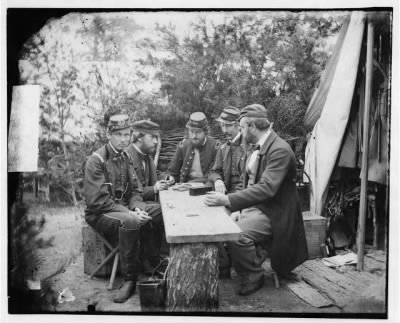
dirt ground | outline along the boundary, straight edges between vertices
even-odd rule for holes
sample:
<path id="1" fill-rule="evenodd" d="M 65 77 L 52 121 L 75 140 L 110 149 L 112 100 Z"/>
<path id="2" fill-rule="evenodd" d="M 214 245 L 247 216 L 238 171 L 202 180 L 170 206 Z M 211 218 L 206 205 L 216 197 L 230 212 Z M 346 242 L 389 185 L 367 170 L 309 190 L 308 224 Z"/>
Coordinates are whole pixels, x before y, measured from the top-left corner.
<path id="1" fill-rule="evenodd" d="M 47 280 L 47 286 L 42 286 L 42 290 L 46 287 L 46 302 L 54 304 L 45 309 L 52 313 L 85 313 L 89 310 L 108 314 L 129 312 L 133 314 L 142 312 L 138 292 L 124 304 L 116 304 L 112 302 L 113 295 L 122 282 L 120 278 L 116 278 L 114 290 L 107 291 L 108 280 L 99 278 L 91 279 L 83 271 L 82 235 L 81 228 L 84 223 L 83 212 L 83 207 L 57 206 L 31 203 L 29 211 L 30 216 L 35 217 L 44 214 L 46 221 L 45 226 L 39 237 L 45 238 L 54 237 L 53 245 L 45 249 L 39 250 L 40 264 L 35 278 L 42 280 L 55 273 L 54 277 Z M 219 289 L 219 295 L 220 303 L 218 311 L 229 315 L 267 315 L 294 316 L 315 315 L 339 317 L 347 313 L 367 313 L 374 306 L 367 302 L 372 299 L 372 304 L 378 304 L 381 311 L 384 296 L 383 281 L 378 282 L 379 286 L 366 287 L 365 298 L 361 297 L 344 308 L 333 306 L 322 308 L 316 308 L 301 299 L 288 288 L 283 281 L 279 289 L 275 288 L 272 277 L 266 272 L 266 278 L 264 288 L 249 296 L 238 296 L 235 292 L 236 278 L 233 272 L 232 278 L 220 280 Z M 67 288 L 70 290 L 75 299 L 69 302 L 58 303 L 59 293 Z"/>

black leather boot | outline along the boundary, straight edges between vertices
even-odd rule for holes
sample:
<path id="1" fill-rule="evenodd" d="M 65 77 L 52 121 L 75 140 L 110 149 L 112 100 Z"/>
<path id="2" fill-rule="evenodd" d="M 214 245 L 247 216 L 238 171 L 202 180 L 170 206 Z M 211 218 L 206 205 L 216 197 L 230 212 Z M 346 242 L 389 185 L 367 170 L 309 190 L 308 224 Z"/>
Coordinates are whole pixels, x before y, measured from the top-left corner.
<path id="1" fill-rule="evenodd" d="M 159 204 L 148 204 L 146 208 L 146 212 L 152 217 L 152 221 L 141 228 L 141 231 L 144 230 L 145 240 L 142 240 L 144 243 L 143 249 L 144 248 L 143 258 L 147 259 L 152 268 L 155 268 L 160 262 L 160 251 L 164 230 L 161 208 Z"/>
<path id="2" fill-rule="evenodd" d="M 121 262 L 122 271 L 125 276 L 125 282 L 116 295 L 114 299 L 114 303 L 123 303 L 128 299 L 135 293 L 136 287 L 136 282 L 138 277 L 139 263 L 139 244 L 140 246 L 139 237 L 139 230 L 132 230 L 119 227 L 119 248 L 120 252 Z"/>
<path id="3" fill-rule="evenodd" d="M 131 280 L 129 281 L 125 281 L 124 285 L 121 287 L 116 295 L 113 300 L 115 304 L 116 303 L 123 303 L 129 299 L 135 292 L 136 288 L 136 281 Z"/>
<path id="4" fill-rule="evenodd" d="M 239 295 L 248 295 L 254 292 L 262 287 L 264 282 L 263 278 L 264 270 L 261 265 L 258 261 L 258 257 L 256 252 L 256 248 L 253 241 L 249 239 L 243 237 L 238 241 L 232 241 L 228 243 L 228 250 L 232 260 L 232 265 L 239 277 L 241 277 L 239 289 L 237 291 Z"/>
<path id="5" fill-rule="evenodd" d="M 153 271 L 156 264 L 153 264 L 151 260 L 154 253 L 153 240 L 153 233 L 149 224 L 145 224 L 147 225 L 142 226 L 140 230 L 140 256 L 139 256 L 141 267 L 141 272 L 147 275 L 152 275 Z"/>

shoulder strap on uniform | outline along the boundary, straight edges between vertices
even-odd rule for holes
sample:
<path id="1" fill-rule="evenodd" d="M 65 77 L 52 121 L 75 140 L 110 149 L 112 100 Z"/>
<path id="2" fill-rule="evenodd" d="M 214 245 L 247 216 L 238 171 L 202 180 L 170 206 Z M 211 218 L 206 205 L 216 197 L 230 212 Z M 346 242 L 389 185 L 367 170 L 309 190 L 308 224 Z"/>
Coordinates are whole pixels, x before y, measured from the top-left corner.
<path id="1" fill-rule="evenodd" d="M 101 160 L 100 161 L 104 164 L 109 158 L 109 153 L 105 145 L 101 147 L 97 150 L 98 151 L 93 152 L 93 156 L 94 155 Z"/>
<path id="2" fill-rule="evenodd" d="M 93 155 L 98 157 L 103 164 L 105 162 L 103 158 L 99 153 L 95 152 L 94 151 Z"/>
<path id="3" fill-rule="evenodd" d="M 106 147 L 107 146 L 103 146 L 100 148 L 95 152 L 93 152 L 93 155 L 97 157 L 101 162 L 102 167 L 104 172 L 105 178 L 107 182 L 109 181 L 109 177 L 107 169 L 105 162 L 109 159 L 109 153 Z"/>

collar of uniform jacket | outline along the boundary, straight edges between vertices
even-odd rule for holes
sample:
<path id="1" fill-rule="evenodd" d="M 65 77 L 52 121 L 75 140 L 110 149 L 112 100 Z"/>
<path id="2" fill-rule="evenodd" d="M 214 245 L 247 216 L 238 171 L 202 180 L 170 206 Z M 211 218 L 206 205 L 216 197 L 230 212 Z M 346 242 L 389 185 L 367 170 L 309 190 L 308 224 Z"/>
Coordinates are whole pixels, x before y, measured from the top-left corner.
<path id="1" fill-rule="evenodd" d="M 261 154 L 261 152 L 260 150 L 266 142 L 269 137 L 271 133 L 271 129 L 269 128 L 265 134 L 258 140 L 257 144 L 253 145 L 253 150 L 249 157 L 247 165 L 248 172 L 252 170 L 257 159 L 257 156 Z"/>
<path id="2" fill-rule="evenodd" d="M 265 155 L 267 152 L 269 148 L 274 141 L 278 136 L 271 128 L 269 135 L 263 144 L 263 145 L 260 146 L 259 155 Z"/>
<path id="3" fill-rule="evenodd" d="M 109 141 L 108 145 L 108 149 L 110 153 L 110 157 L 114 160 L 116 160 L 127 157 L 127 156 L 125 151 L 118 152 Z"/>
<path id="4" fill-rule="evenodd" d="M 260 147 L 262 147 L 267 140 L 271 132 L 271 128 L 268 128 L 267 132 L 258 140 L 257 145 Z"/>
<path id="5" fill-rule="evenodd" d="M 147 154 L 143 153 L 139 147 L 137 147 L 133 142 L 132 145 L 143 159 L 146 159 L 147 158 Z"/>

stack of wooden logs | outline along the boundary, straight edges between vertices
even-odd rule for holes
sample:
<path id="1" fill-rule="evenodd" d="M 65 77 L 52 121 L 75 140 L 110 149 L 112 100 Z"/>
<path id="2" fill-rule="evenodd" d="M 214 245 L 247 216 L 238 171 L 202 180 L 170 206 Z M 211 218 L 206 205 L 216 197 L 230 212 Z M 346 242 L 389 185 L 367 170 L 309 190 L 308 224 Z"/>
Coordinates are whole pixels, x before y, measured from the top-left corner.
<path id="1" fill-rule="evenodd" d="M 159 164 L 160 166 L 166 164 L 168 164 L 174 155 L 178 144 L 184 137 L 185 133 L 185 129 L 181 128 L 176 128 L 178 129 L 174 129 L 162 132 L 162 142 L 160 154 L 159 159 Z"/>

